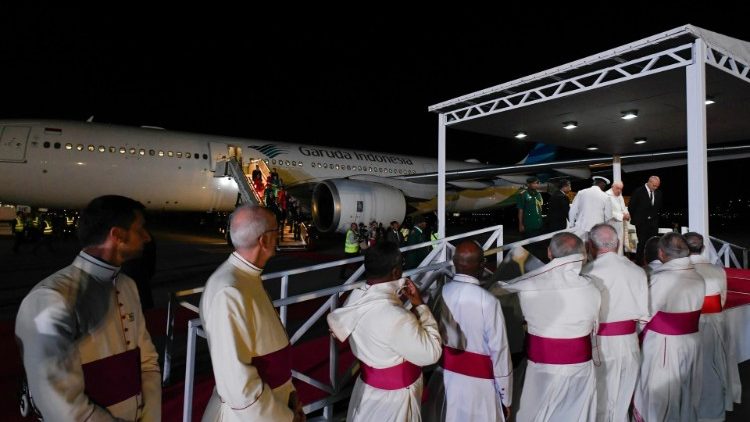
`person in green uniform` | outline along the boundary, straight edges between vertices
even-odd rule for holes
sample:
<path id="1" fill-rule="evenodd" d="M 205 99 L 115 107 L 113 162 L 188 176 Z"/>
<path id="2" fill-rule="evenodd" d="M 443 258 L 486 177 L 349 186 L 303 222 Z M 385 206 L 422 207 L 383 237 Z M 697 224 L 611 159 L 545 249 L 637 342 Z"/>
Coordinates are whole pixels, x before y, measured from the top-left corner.
<path id="1" fill-rule="evenodd" d="M 532 176 L 527 179 L 527 188 L 519 193 L 517 197 L 517 203 L 519 231 L 525 239 L 542 234 L 543 225 L 542 212 L 543 199 L 541 195 L 538 191 L 540 185 L 538 177 Z"/>

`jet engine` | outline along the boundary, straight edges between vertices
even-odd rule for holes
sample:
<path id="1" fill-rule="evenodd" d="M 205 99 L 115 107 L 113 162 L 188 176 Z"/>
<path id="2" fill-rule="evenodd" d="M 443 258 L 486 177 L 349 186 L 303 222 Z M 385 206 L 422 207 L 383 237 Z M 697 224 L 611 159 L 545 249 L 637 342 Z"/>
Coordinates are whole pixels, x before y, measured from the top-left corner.
<path id="1" fill-rule="evenodd" d="M 374 220 L 386 226 L 392 221 L 402 222 L 406 213 L 406 201 L 403 193 L 399 190 L 383 184 L 345 179 L 330 179 L 316 185 L 313 190 L 312 201 L 312 213 L 314 226 L 322 232 L 346 232 L 352 222 L 367 224 Z"/>

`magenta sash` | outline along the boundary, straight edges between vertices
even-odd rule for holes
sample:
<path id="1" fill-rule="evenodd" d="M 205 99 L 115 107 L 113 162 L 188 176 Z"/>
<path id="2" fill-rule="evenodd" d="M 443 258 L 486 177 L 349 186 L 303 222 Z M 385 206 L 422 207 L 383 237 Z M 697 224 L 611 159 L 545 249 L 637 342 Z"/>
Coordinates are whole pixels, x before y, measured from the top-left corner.
<path id="1" fill-rule="evenodd" d="M 720 313 L 722 310 L 721 301 L 721 297 L 718 293 L 717 295 L 705 296 L 703 306 L 701 312 L 703 314 Z"/>
<path id="2" fill-rule="evenodd" d="M 457 373 L 476 378 L 487 379 L 494 379 L 494 374 L 492 362 L 489 356 L 457 349 L 444 345 L 443 350 L 441 366 L 445 369 Z"/>
<path id="3" fill-rule="evenodd" d="M 360 376 L 365 383 L 373 387 L 384 390 L 395 390 L 405 388 L 414 383 L 422 375 L 422 368 L 408 361 L 405 361 L 400 364 L 386 368 L 374 368 L 369 366 L 363 362 L 360 362 L 361 372 Z"/>
<path id="4" fill-rule="evenodd" d="M 596 335 L 603 336 L 616 336 L 632 334 L 636 333 L 636 322 L 633 320 L 626 320 L 624 321 L 611 322 L 603 323 L 605 322 L 599 323 L 599 327 Z"/>
<path id="5" fill-rule="evenodd" d="M 122 353 L 87 363 L 82 365 L 84 380 L 84 391 L 91 401 L 102 407 L 108 407 L 135 396 L 141 393 L 141 372 L 140 349 L 136 348 Z"/>
<path id="6" fill-rule="evenodd" d="M 546 364 L 575 364 L 590 361 L 592 357 L 591 340 L 589 335 L 583 337 L 567 339 L 557 338 L 548 338 L 537 336 L 527 333 L 527 350 L 528 358 L 531 362 Z"/>
<path id="7" fill-rule="evenodd" d="M 666 335 L 683 335 L 695 333 L 699 331 L 699 322 L 701 311 L 696 309 L 696 311 L 677 313 L 673 313 L 658 311 L 650 321 L 646 325 L 640 335 L 641 343 L 647 331 L 652 331 Z"/>
<path id="8" fill-rule="evenodd" d="M 253 357 L 252 363 L 256 368 L 263 382 L 268 384 L 273 389 L 279 387 L 291 378 L 291 348 L 288 343 L 287 346 L 277 351 L 265 355 Z"/>

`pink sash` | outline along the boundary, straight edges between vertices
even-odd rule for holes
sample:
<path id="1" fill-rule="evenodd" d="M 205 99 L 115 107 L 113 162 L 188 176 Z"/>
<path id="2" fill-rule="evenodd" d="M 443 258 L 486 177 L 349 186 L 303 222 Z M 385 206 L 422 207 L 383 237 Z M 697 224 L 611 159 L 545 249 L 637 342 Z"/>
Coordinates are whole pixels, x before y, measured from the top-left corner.
<path id="1" fill-rule="evenodd" d="M 87 363 L 82 365 L 84 380 L 84 391 L 91 401 L 102 407 L 107 407 L 124 401 L 141 393 L 141 372 L 140 349 L 136 348 L 122 353 Z"/>
<path id="2" fill-rule="evenodd" d="M 596 335 L 603 336 L 616 336 L 632 334 L 636 333 L 636 322 L 633 320 L 626 320 L 622 321 L 603 323 L 599 323 L 599 327 Z"/>
<path id="3" fill-rule="evenodd" d="M 487 379 L 494 379 L 494 374 L 492 362 L 489 356 L 453 348 L 444 345 L 443 350 L 441 366 L 445 369 L 457 373 L 476 378 Z"/>
<path id="4" fill-rule="evenodd" d="M 701 312 L 703 314 L 720 313 L 722 310 L 721 301 L 721 297 L 718 293 L 717 295 L 706 296 L 704 300 L 703 306 Z"/>
<path id="5" fill-rule="evenodd" d="M 700 310 L 689 312 L 673 313 L 658 311 L 650 321 L 646 325 L 640 335 L 641 343 L 647 332 L 652 331 L 666 335 L 683 335 L 695 333 L 699 331 Z"/>
<path id="6" fill-rule="evenodd" d="M 527 333 L 528 351 L 527 349 L 528 358 L 531 362 L 546 364 L 575 364 L 590 361 L 592 357 L 591 340 L 589 335 L 583 337 L 567 339 L 555 338 L 547 338 L 533 335 Z"/>
<path id="7" fill-rule="evenodd" d="M 279 387 L 291 378 L 291 348 L 288 343 L 287 346 L 277 351 L 265 355 L 253 357 L 252 363 L 256 368 L 263 382 L 268 384 L 273 389 Z"/>
<path id="8" fill-rule="evenodd" d="M 400 364 L 386 368 L 374 368 L 367 365 L 364 362 L 360 362 L 361 370 L 360 376 L 365 383 L 373 387 L 384 390 L 395 390 L 405 388 L 414 383 L 422 375 L 422 368 L 408 361 L 405 361 Z"/>

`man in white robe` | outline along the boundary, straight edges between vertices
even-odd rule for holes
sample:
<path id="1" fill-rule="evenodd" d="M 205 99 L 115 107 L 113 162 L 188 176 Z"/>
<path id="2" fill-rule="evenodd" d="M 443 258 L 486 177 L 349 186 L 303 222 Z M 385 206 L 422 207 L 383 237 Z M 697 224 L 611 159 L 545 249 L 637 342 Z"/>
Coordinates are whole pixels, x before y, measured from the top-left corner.
<path id="1" fill-rule="evenodd" d="M 588 242 L 591 255 L 596 258 L 583 268 L 582 274 L 589 276 L 602 293 L 598 328 L 593 352 L 597 378 L 597 422 L 624 422 L 628 420 L 628 411 L 640 368 L 640 350 L 636 330 L 636 320 L 648 318 L 648 283 L 645 271 L 623 256 L 617 254 L 618 246 L 618 235 L 614 228 L 607 224 L 598 224 L 591 229 Z"/>
<path id="2" fill-rule="evenodd" d="M 356 381 L 349 404 L 347 421 L 354 422 L 370 421 L 377 422 L 406 421 L 421 421 L 420 404 L 423 387 L 423 381 L 421 367 L 433 364 L 440 358 L 442 345 L 437 323 L 428 307 L 422 303 L 420 292 L 410 280 L 402 278 L 402 257 L 397 245 L 391 242 L 382 242 L 367 250 L 364 261 L 367 283 L 362 287 L 353 291 L 344 306 L 330 313 L 327 318 L 328 324 L 334 336 L 341 341 L 348 339 L 353 354 L 360 362 L 361 373 Z M 412 304 L 412 312 L 405 310 L 399 297 L 400 290 Z"/>
<path id="3" fill-rule="evenodd" d="M 699 421 L 723 421 L 725 417 L 725 411 L 733 410 L 733 402 L 740 402 L 741 394 L 741 386 L 736 358 L 730 350 L 731 346 L 727 341 L 725 322 L 723 310 L 726 301 L 727 287 L 726 273 L 722 267 L 712 264 L 707 258 L 702 255 L 704 248 L 703 236 L 699 233 L 691 232 L 684 235 L 691 253 L 690 258 L 696 270 L 703 278 L 706 284 L 706 292 L 700 319 L 700 328 L 703 356 L 703 367 L 702 390 L 699 408 Z"/>
<path id="4" fill-rule="evenodd" d="M 701 393 L 702 361 L 699 319 L 705 293 L 705 282 L 690 262 L 688 247 L 683 237 L 676 233 L 668 233 L 660 238 L 658 253 L 663 265 L 653 271 L 649 284 L 649 311 L 651 318 L 642 331 L 642 360 L 641 369 L 634 396 L 634 416 L 637 421 L 696 421 L 698 417 L 698 405 Z"/>
<path id="5" fill-rule="evenodd" d="M 626 233 L 625 226 L 630 219 L 630 215 L 626 206 L 622 195 L 622 191 L 624 186 L 623 182 L 619 181 L 615 181 L 612 185 L 610 189 L 605 192 L 609 198 L 610 217 L 606 222 L 616 229 L 619 241 L 618 254 L 623 255 L 623 251 Z"/>
<path id="6" fill-rule="evenodd" d="M 32 289 L 22 302 L 16 320 L 15 332 L 21 348 L 24 368 L 31 397 L 38 412 L 45 421 L 161 421 L 161 380 L 157 354 L 146 327 L 135 282 L 119 270 L 123 263 L 140 255 L 144 244 L 151 239 L 144 227 L 143 205 L 129 198 L 107 195 L 92 200 L 82 212 L 79 222 L 78 236 L 83 248 L 72 264 L 43 280 Z"/>
<path id="7" fill-rule="evenodd" d="M 609 196 L 603 191 L 608 183 L 609 185 L 609 180 L 601 176 L 593 176 L 594 184 L 589 188 L 580 190 L 576 195 L 570 207 L 569 216 L 569 221 L 572 227 L 573 232 L 585 239 L 591 228 L 595 225 L 606 221 L 611 218 L 611 210 Z"/>
<path id="8" fill-rule="evenodd" d="M 597 396 L 594 367 L 591 358 L 591 335 L 598 317 L 601 298 L 600 290 L 587 278 L 579 275 L 585 259 L 583 243 L 580 238 L 571 233 L 562 232 L 552 237 L 547 254 L 551 260 L 547 265 L 502 285 L 505 290 L 518 293 L 522 309 L 528 325 L 528 364 L 516 418 L 517 422 L 536 421 L 595 421 Z"/>
<path id="9" fill-rule="evenodd" d="M 291 381 L 291 355 L 287 334 L 262 284 L 261 273 L 264 266 L 275 253 L 278 236 L 276 217 L 264 207 L 243 206 L 235 210 L 230 217 L 230 235 L 236 250 L 208 279 L 200 303 L 200 317 L 208 342 L 216 385 L 202 418 L 203 422 L 216 421 L 304 421 L 305 417 Z"/>
<path id="10" fill-rule="evenodd" d="M 453 279 L 443 286 L 436 308 L 443 345 L 443 355 L 440 365 L 431 376 L 428 386 L 428 401 L 424 407 L 423 416 L 426 421 L 505 421 L 509 415 L 512 398 L 512 367 L 503 314 L 499 300 L 481 286 L 478 278 L 482 276 L 484 267 L 483 249 L 473 241 L 464 241 L 456 247 L 453 258 L 456 274 Z"/>

